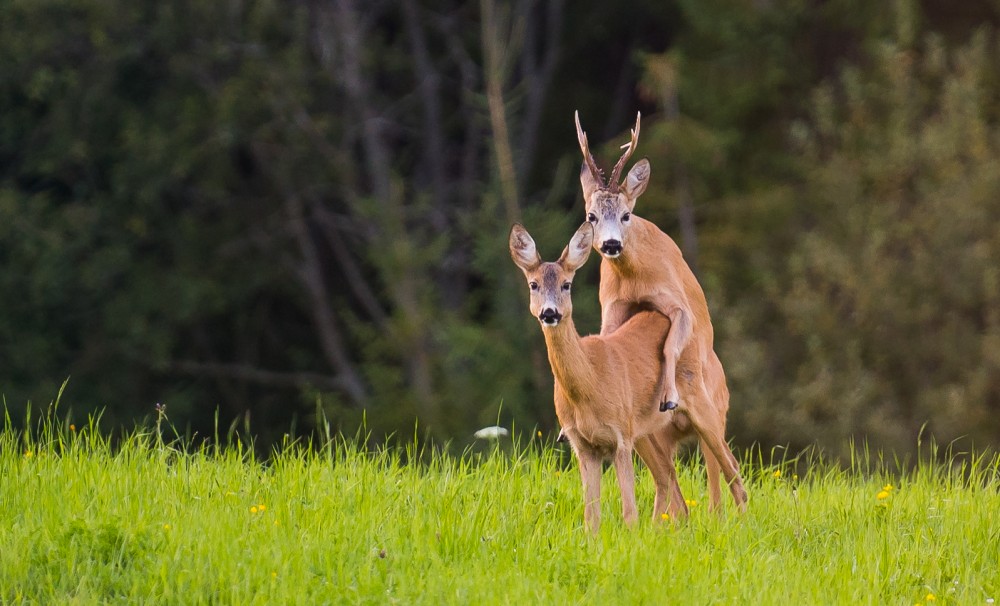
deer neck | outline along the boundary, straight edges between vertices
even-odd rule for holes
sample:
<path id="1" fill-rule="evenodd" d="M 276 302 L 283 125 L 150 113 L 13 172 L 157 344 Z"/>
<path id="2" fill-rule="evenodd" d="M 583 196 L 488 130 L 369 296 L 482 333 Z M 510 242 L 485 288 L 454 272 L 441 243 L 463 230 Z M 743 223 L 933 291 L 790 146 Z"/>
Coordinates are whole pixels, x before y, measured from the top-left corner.
<path id="1" fill-rule="evenodd" d="M 555 380 L 565 392 L 569 395 L 571 400 L 576 400 L 591 388 L 593 374 L 589 359 L 584 351 L 580 337 L 571 318 L 564 318 L 557 326 L 543 329 L 550 364 Z"/>
<path id="2" fill-rule="evenodd" d="M 661 259 L 652 259 L 649 254 L 649 250 L 655 250 L 656 245 L 653 241 L 650 229 L 652 225 L 649 221 L 633 215 L 633 225 L 630 231 L 627 245 L 623 250 L 619 257 L 612 259 L 602 258 L 602 265 L 607 264 L 620 276 L 646 275 L 645 269 L 648 264 L 661 262 Z"/>

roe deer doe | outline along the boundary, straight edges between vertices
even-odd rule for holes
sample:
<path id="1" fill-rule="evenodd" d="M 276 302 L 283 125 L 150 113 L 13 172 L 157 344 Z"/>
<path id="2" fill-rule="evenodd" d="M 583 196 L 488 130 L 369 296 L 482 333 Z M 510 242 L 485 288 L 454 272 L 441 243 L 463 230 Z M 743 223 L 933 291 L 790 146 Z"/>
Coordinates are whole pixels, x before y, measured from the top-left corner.
<path id="1" fill-rule="evenodd" d="M 739 472 L 738 463 L 724 440 L 729 394 L 722 365 L 714 350 L 714 332 L 704 292 L 675 242 L 654 224 L 632 214 L 636 201 L 649 184 L 650 164 L 645 158 L 637 162 L 620 182 L 621 172 L 637 145 L 641 115 L 637 116 L 631 139 L 606 182 L 591 153 L 577 111 L 575 118 L 578 140 L 584 159 L 580 176 L 588 222 L 594 226 L 595 237 L 593 245 L 602 255 L 599 296 L 602 309 L 601 336 L 608 336 L 614 333 L 639 311 L 652 310 L 670 319 L 670 327 L 661 345 L 663 362 L 655 364 L 661 371 L 656 399 L 661 412 L 675 409 L 686 413 L 701 439 L 701 448 L 705 458 L 711 507 L 717 510 L 721 503 L 719 480 L 720 467 L 737 506 L 745 510 L 747 497 Z"/>
<path id="2" fill-rule="evenodd" d="M 655 521 L 669 508 L 675 517 L 686 513 L 685 503 L 678 484 L 673 459 L 675 443 L 693 429 L 684 412 L 659 413 L 655 406 L 663 355 L 662 343 L 671 324 L 665 315 L 650 311 L 636 313 L 611 335 L 579 337 L 572 316 L 571 285 L 576 271 L 588 259 L 593 241 L 593 227 L 584 222 L 556 262 L 542 262 L 532 238 L 520 223 L 513 226 L 509 241 L 511 256 L 529 283 L 530 309 L 541 325 L 555 382 L 554 397 L 556 414 L 579 462 L 584 491 L 584 514 L 586 526 L 595 533 L 600 525 L 600 484 L 603 461 L 609 459 L 613 462 L 621 491 L 624 521 L 630 525 L 637 519 L 632 451 L 637 451 L 653 476 L 656 488 L 653 516 Z"/>

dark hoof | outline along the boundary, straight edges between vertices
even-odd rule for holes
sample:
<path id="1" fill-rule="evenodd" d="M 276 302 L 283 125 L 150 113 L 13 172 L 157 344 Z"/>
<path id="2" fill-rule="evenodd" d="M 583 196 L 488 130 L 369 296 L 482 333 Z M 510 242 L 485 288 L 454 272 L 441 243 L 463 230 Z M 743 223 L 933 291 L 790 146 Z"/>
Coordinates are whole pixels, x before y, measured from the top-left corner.
<path id="1" fill-rule="evenodd" d="M 556 442 L 563 443 L 568 442 L 568 437 L 564 434 L 562 430 L 561 429 L 557 437 Z"/>
<path id="2" fill-rule="evenodd" d="M 678 404 L 672 401 L 665 402 L 661 402 L 659 408 L 659 412 L 665 412 L 669 410 L 673 410 L 677 408 Z"/>

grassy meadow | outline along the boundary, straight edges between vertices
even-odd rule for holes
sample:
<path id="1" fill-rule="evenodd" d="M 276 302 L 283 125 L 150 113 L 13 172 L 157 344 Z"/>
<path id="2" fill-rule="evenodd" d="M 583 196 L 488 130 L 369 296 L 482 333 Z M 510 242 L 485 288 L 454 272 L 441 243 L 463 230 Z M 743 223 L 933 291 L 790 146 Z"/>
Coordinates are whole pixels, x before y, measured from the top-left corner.
<path id="1" fill-rule="evenodd" d="M 603 480 L 603 527 L 595 538 L 583 531 L 580 477 L 561 446 L 542 438 L 459 457 L 400 449 L 366 450 L 345 439 L 314 447 L 292 444 L 262 461 L 237 440 L 229 448 L 186 447 L 159 439 L 157 428 L 135 432 L 114 445 L 94 428 L 53 422 L 34 432 L 8 425 L 0 435 L 0 601 L 5 604 L 387 604 L 665 604 L 988 604 L 1000 596 L 1000 465 L 996 456 L 953 456 L 950 464 L 922 463 L 906 471 L 862 452 L 845 470 L 816 459 L 772 462 L 758 453 L 740 453 L 751 501 L 747 514 L 737 515 L 729 502 L 722 516 L 707 511 L 705 480 L 699 462 L 680 465 L 682 488 L 692 504 L 688 522 L 649 520 L 654 490 L 647 471 L 638 469 L 639 524 L 630 530 L 622 525 L 616 484 L 610 469 Z"/>

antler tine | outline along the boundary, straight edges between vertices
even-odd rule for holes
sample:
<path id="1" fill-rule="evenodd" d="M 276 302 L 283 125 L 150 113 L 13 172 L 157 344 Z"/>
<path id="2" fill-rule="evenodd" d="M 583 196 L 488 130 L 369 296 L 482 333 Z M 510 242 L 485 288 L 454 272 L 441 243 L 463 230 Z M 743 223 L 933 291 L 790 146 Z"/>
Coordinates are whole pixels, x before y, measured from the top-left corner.
<path id="1" fill-rule="evenodd" d="M 579 112 L 575 111 L 575 118 L 576 128 L 579 143 L 584 159 L 594 179 L 598 182 L 599 186 L 604 187 L 604 182 L 603 173 L 596 163 L 589 149 L 587 135 L 582 129 L 579 118 Z"/>
<path id="2" fill-rule="evenodd" d="M 621 146 L 625 151 L 614 167 L 609 182 L 609 186 L 613 191 L 617 192 L 620 185 L 620 176 L 625 164 L 635 150 L 638 140 L 640 129 L 641 112 L 637 112 L 635 127 L 631 132 L 631 138 L 630 142 Z"/>

